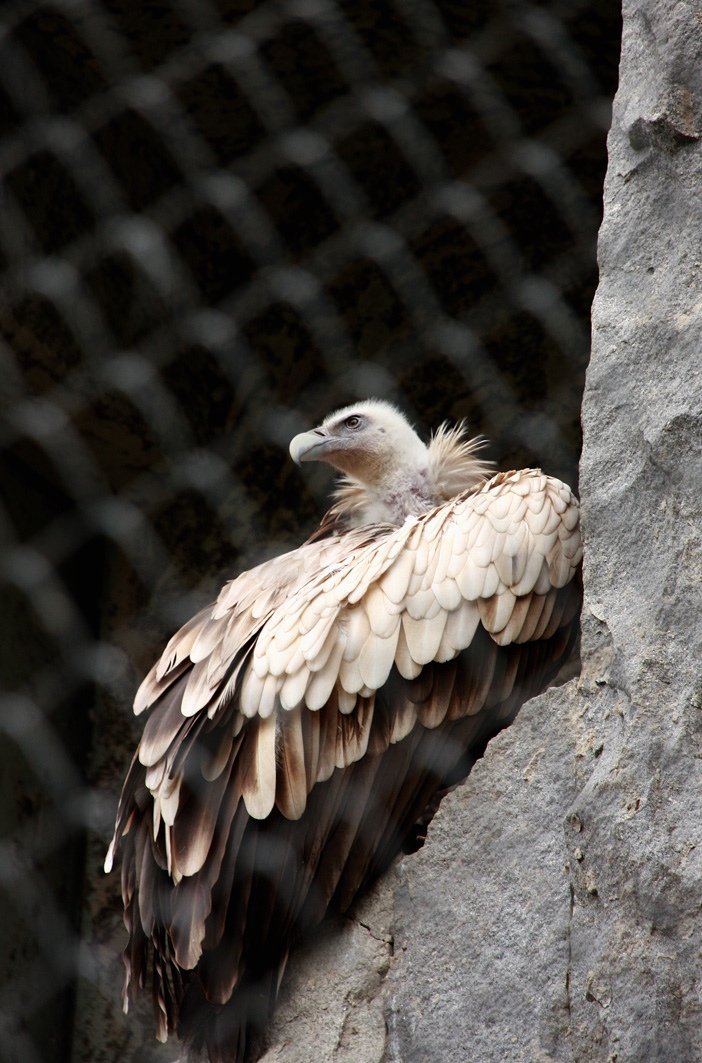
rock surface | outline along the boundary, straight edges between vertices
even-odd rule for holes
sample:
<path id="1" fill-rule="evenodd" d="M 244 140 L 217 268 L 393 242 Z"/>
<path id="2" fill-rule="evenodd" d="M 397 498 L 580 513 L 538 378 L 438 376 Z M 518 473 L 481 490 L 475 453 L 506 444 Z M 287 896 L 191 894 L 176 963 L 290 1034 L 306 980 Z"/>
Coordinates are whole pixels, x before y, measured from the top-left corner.
<path id="1" fill-rule="evenodd" d="M 573 881 L 571 1009 L 574 1060 L 699 1060 L 702 1043 L 701 959 L 702 841 L 700 742 L 701 715 L 702 441 L 702 265 L 698 238 L 702 224 L 702 70 L 699 60 L 699 7 L 694 2 L 625 4 L 622 83 L 616 104 L 599 252 L 601 280 L 593 311 L 593 353 L 583 406 L 584 442 L 581 485 L 588 547 L 586 571 L 586 663 L 593 659 L 595 636 L 611 644 L 611 661 L 597 702 L 621 712 L 610 751 L 573 804 L 581 826 L 578 843 L 585 856 Z"/>
<path id="2" fill-rule="evenodd" d="M 702 549 L 702 256 L 698 245 L 702 224 L 702 77 L 698 6 L 673 0 L 629 0 L 625 4 L 621 83 L 615 103 L 599 254 L 601 280 L 593 312 L 593 350 L 583 407 L 584 442 L 581 487 L 587 545 L 582 677 L 526 705 L 514 725 L 492 742 L 465 785 L 444 800 L 423 850 L 389 874 L 342 933 L 296 955 L 273 1028 L 267 1063 L 309 1060 L 402 1063 L 653 1063 L 694 1063 L 702 1054 L 702 840 L 700 736 L 702 725 Z"/>

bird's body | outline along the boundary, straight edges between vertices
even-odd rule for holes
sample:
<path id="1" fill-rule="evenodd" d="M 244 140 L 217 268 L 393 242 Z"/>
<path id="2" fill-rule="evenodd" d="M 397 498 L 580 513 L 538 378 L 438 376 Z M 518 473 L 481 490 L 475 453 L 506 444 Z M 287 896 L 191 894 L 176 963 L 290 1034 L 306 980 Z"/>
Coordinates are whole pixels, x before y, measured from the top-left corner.
<path id="1" fill-rule="evenodd" d="M 174 1029 L 205 1048 L 214 1063 L 238 1063 L 251 1057 L 276 996 L 290 945 L 331 909 L 341 910 L 396 857 L 410 831 L 444 787 L 465 775 L 488 739 L 514 717 L 523 702 L 547 684 L 570 653 L 578 621 L 580 546 L 577 502 L 567 486 L 533 469 L 488 477 L 488 465 L 474 457 L 478 444 L 462 439 L 462 429 L 441 429 L 426 447 L 397 410 L 372 400 L 332 414 L 320 428 L 296 437 L 290 448 L 295 460 L 327 460 L 346 473 L 334 505 L 309 543 L 240 575 L 224 587 L 218 599 L 176 634 L 136 695 L 135 711 L 150 710 L 144 733 L 124 787 L 108 866 L 123 835 L 123 896 L 130 939 L 125 954 L 128 983 L 144 984 L 150 964 L 159 1037 Z"/>

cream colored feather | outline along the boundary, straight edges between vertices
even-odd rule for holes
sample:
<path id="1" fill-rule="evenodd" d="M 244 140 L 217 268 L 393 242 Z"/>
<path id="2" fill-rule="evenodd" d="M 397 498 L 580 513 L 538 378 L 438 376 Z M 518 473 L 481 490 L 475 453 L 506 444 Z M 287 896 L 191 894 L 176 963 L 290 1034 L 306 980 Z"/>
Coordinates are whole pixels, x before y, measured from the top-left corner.
<path id="1" fill-rule="evenodd" d="M 275 803 L 276 783 L 276 716 L 257 720 L 257 728 L 249 737 L 250 752 L 247 766 L 242 781 L 242 795 L 249 815 L 255 819 L 264 819 L 269 815 Z"/>

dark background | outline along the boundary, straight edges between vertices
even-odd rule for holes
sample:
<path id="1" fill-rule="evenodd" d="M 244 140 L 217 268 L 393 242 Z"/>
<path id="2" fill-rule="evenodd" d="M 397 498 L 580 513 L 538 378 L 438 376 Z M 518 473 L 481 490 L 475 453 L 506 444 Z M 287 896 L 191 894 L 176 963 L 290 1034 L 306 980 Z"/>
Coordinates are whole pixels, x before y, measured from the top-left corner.
<path id="1" fill-rule="evenodd" d="M 330 479 L 324 469 L 295 469 L 286 452 L 290 437 L 353 398 L 377 395 L 398 402 L 423 430 L 465 416 L 503 468 L 535 463 L 576 485 L 580 442 L 579 407 L 589 347 L 589 312 L 597 278 L 595 247 L 606 158 L 605 139 L 619 56 L 620 9 L 612 0 L 565 0 L 561 3 L 355 0 L 278 2 L 89 0 L 73 4 L 14 3 L 0 43 L 0 150 L 2 173 L 0 357 L 1 702 L 0 707 L 0 950 L 5 957 L 0 1025 L 0 1058 L 17 1063 L 147 1059 L 145 1042 L 117 1015 L 122 945 L 118 877 L 103 878 L 101 868 L 119 788 L 140 729 L 129 712 L 134 689 L 169 633 L 243 567 L 301 541 L 323 512 Z"/>

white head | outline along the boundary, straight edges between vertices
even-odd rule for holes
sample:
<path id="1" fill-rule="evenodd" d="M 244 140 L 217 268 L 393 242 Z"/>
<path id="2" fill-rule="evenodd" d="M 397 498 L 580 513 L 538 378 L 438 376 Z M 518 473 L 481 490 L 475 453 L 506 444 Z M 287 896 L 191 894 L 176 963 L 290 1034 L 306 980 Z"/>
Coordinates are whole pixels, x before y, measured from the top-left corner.
<path id="1" fill-rule="evenodd" d="M 446 423 L 438 428 L 427 446 L 423 443 L 402 414 L 390 404 L 375 398 L 350 405 L 329 415 L 319 427 L 296 436 L 290 443 L 290 453 L 295 463 L 317 460 L 328 462 L 345 474 L 336 490 L 336 502 L 330 513 L 352 526 L 379 523 L 401 524 L 410 515 L 418 516 L 460 494 L 476 488 L 493 474 L 492 462 L 475 457 L 486 443 L 481 437 L 466 439 L 466 425 L 462 422 L 450 428 Z"/>
<path id="2" fill-rule="evenodd" d="M 295 437 L 290 444 L 290 454 L 296 463 L 318 460 L 327 462 L 343 472 L 367 485 L 386 479 L 402 467 L 416 469 L 427 464 L 427 449 L 401 413 L 388 403 L 373 398 L 350 405 L 327 416 L 319 427 Z"/>
<path id="3" fill-rule="evenodd" d="M 380 400 L 371 399 L 355 403 L 329 415 L 319 427 L 295 437 L 290 444 L 290 454 L 296 463 L 317 460 L 328 462 L 345 474 L 353 489 L 354 499 L 353 524 L 384 522 L 401 523 L 407 515 L 425 512 L 435 505 L 428 450 L 401 413 L 390 404 Z M 341 498 L 346 489 L 342 485 Z"/>

